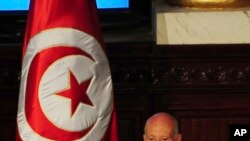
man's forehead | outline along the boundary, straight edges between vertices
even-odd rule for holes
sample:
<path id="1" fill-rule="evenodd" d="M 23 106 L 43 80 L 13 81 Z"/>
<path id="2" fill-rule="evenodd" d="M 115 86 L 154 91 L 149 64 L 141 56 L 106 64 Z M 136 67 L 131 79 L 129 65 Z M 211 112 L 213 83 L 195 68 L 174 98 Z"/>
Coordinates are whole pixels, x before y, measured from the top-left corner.
<path id="1" fill-rule="evenodd" d="M 153 124 L 149 124 L 147 128 L 148 131 L 154 131 L 158 130 L 166 132 L 171 132 L 171 131 L 173 128 L 173 126 L 168 124 L 164 124 L 154 123 Z"/>

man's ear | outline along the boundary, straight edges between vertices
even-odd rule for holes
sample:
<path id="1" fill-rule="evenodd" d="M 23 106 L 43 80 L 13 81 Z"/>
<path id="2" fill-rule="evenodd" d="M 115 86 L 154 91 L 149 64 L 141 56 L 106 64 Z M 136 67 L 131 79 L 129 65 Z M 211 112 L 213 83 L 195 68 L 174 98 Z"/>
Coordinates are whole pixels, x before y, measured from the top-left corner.
<path id="1" fill-rule="evenodd" d="M 143 141 L 146 141 L 146 136 L 147 135 L 143 134 Z"/>
<path id="2" fill-rule="evenodd" d="M 182 134 L 177 134 L 176 137 L 176 141 L 181 141 L 182 139 Z"/>

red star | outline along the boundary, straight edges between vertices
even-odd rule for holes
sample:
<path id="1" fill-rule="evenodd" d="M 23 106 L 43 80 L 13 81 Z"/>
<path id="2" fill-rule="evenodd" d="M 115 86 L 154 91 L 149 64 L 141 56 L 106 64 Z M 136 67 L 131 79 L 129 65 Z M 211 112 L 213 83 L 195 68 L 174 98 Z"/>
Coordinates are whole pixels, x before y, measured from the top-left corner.
<path id="1" fill-rule="evenodd" d="M 71 99 L 71 117 L 74 114 L 77 108 L 80 103 L 83 103 L 87 105 L 93 106 L 93 105 L 86 92 L 89 86 L 91 79 L 88 79 L 80 83 L 79 84 L 74 75 L 70 70 L 70 88 L 68 88 L 68 89 L 58 93 L 56 94 Z"/>

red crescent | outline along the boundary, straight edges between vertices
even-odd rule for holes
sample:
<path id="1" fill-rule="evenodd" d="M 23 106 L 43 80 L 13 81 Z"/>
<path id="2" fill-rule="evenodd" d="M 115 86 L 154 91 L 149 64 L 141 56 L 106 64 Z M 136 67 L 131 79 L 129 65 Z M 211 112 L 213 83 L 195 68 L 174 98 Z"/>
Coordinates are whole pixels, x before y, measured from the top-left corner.
<path id="1" fill-rule="evenodd" d="M 93 60 L 94 60 L 90 55 L 78 48 L 59 46 L 61 47 L 56 47 L 47 49 L 42 51 L 36 55 L 31 63 L 30 68 L 28 74 L 26 87 L 25 108 L 25 112 L 27 120 L 30 126 L 36 133 L 45 138 L 51 139 L 52 140 L 63 141 L 67 141 L 79 139 L 86 135 L 89 131 L 93 128 L 94 124 L 86 129 L 85 129 L 81 131 L 74 131 L 76 132 L 67 131 L 57 127 L 50 122 L 42 111 L 38 96 L 39 84 L 43 75 L 48 67 L 49 66 L 54 62 L 59 59 L 66 56 L 73 55 L 81 55 L 86 56 Z"/>

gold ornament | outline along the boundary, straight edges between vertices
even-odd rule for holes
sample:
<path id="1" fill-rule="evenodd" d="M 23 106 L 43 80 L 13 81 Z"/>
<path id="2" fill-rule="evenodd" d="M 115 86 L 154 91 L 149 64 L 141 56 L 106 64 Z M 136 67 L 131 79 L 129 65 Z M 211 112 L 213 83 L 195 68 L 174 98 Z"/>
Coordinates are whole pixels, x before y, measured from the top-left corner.
<path id="1" fill-rule="evenodd" d="M 165 0 L 170 4 L 168 5 L 181 6 L 186 7 L 203 8 L 239 8 L 250 7 L 250 0 Z"/>

